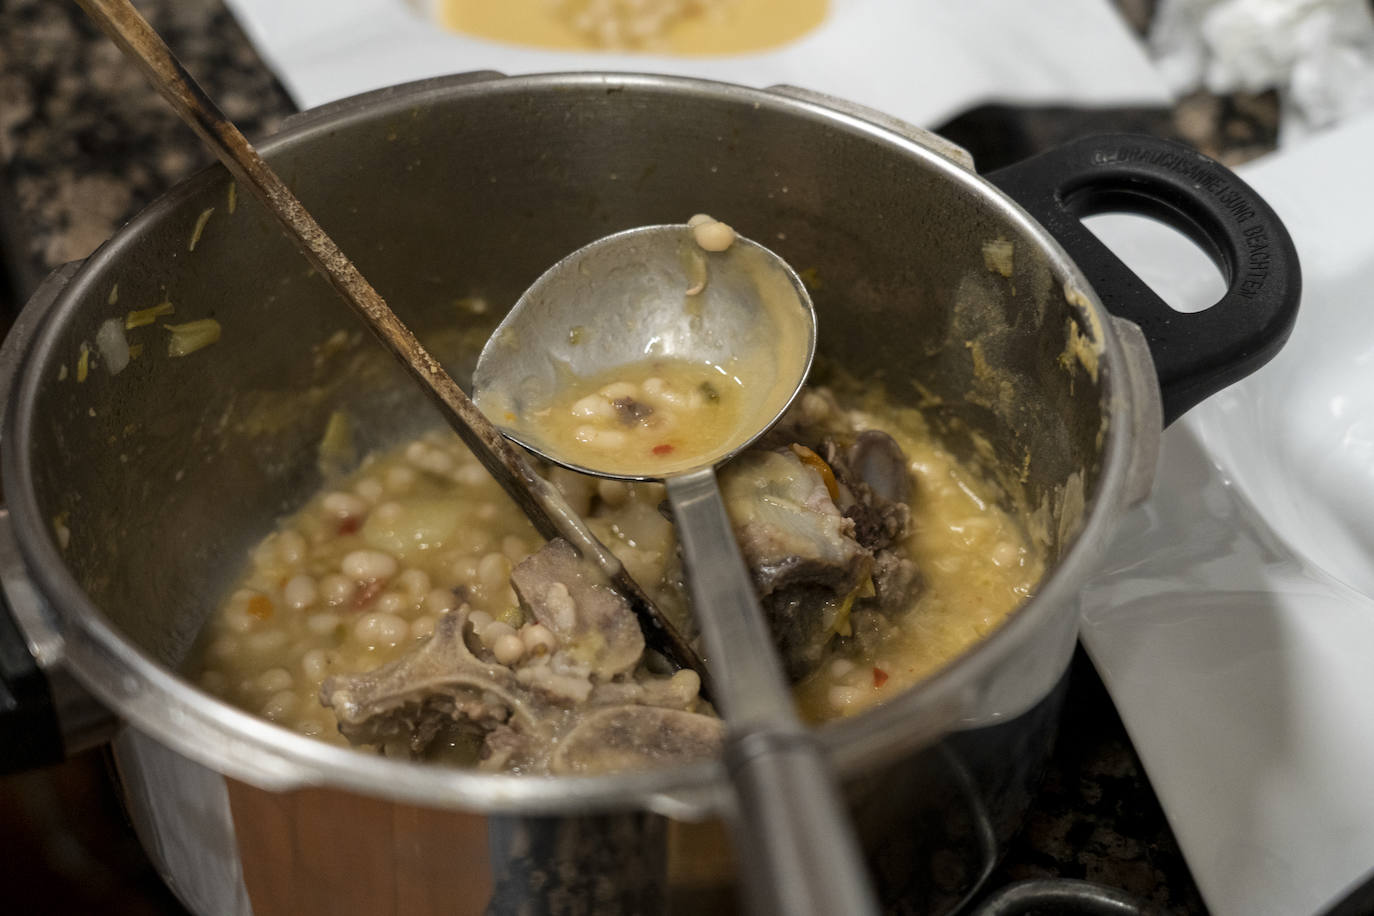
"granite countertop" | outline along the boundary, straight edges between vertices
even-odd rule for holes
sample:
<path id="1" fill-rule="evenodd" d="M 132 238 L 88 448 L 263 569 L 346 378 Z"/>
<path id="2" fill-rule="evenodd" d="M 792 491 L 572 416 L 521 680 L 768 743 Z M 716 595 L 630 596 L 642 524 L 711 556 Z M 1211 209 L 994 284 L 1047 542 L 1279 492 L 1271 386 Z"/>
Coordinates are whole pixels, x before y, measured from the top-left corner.
<path id="1" fill-rule="evenodd" d="M 0 246 L 4 269 L 0 306 L 11 315 L 47 272 L 60 263 L 84 257 L 155 196 L 211 159 L 120 53 L 91 26 L 75 4 L 38 0 L 0 0 Z M 1060 739 L 1042 791 L 992 884 L 1024 878 L 1055 876 L 1088 879 L 1126 891 L 1171 913 L 1202 913 L 1206 911 L 1126 733 L 1092 667 L 1081 652 L 1075 660 Z M 87 754 L 48 770 L 0 780 L 0 872 L 18 892 L 15 912 L 50 913 L 100 910 L 115 914 L 181 913 L 142 857 L 110 791 L 99 754 Z M 1085 131 L 1126 127 L 1184 139 L 1233 163 L 1273 145 L 1273 102 L 1263 97 L 1218 100 L 1199 95 L 1168 111 L 1097 112 L 981 110 L 950 122 L 946 131 L 984 160 L 1017 155 Z M 146 0 L 138 4 L 209 92 L 250 137 L 270 133 L 294 107 L 219 0 Z M 1148 16 L 1149 0 L 1121 0 L 1129 15 Z"/>

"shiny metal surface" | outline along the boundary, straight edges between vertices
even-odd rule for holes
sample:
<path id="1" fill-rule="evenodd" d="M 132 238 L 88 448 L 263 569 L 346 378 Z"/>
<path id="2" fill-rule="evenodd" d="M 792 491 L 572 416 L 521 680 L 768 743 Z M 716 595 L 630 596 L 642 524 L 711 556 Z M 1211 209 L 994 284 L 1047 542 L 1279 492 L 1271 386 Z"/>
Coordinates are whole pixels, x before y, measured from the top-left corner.
<path id="1" fill-rule="evenodd" d="M 666 479 L 665 483 L 685 561 L 688 583 L 709 666 L 715 679 L 717 702 L 729 727 L 724 757 L 736 798 L 731 825 L 752 912 L 820 916 L 833 913 L 874 914 L 878 912 L 853 829 L 820 747 L 799 719 L 777 651 L 725 509 L 713 467 Z"/>
<path id="2" fill-rule="evenodd" d="M 567 382 L 660 357 L 722 367 L 739 366 L 747 388 L 746 419 L 757 420 L 674 474 L 712 466 L 732 458 L 771 427 L 795 399 L 812 365 L 816 344 L 815 316 L 807 290 L 792 269 L 765 246 L 739 236 L 726 251 L 708 252 L 698 247 L 687 225 L 642 226 L 609 235 L 566 255 L 547 270 L 520 296 L 480 352 L 472 378 L 473 398 L 506 435 L 554 463 L 597 476 L 636 480 L 661 478 L 665 475 L 587 465 L 585 457 L 570 455 L 542 437 L 532 412 L 548 404 Z M 704 286 L 690 297 L 685 291 L 699 283 Z"/>
<path id="3" fill-rule="evenodd" d="M 811 102 L 738 87 L 660 77 L 571 74 L 470 82 L 437 80 L 346 101 L 263 144 L 264 154 L 460 381 L 505 306 L 562 253 L 610 232 L 705 210 L 759 236 L 811 278 L 819 325 L 819 367 L 850 367 L 902 404 L 921 405 L 949 445 L 1046 515 L 1045 548 L 1053 565 L 1036 595 L 978 647 L 917 688 L 864 715 L 815 730 L 851 798 L 883 888 L 920 885 L 917 853 L 903 875 L 889 874 L 877 849 L 915 839 L 891 827 L 924 822 L 947 766 L 930 747 L 963 745 L 991 822 L 1013 824 L 1053 727 L 1054 692 L 1075 643 L 1077 590 L 1153 459 L 1154 431 L 1135 428 L 1158 392 L 1130 381 L 1119 333 L 1065 253 L 1017 208 L 970 171 L 905 133 Z M 239 557 L 322 481 L 313 449 L 334 409 L 354 417 L 358 454 L 438 422 L 261 214 L 244 200 L 229 214 L 227 177 L 213 168 L 165 196 L 97 252 L 46 312 L 22 362 L 9 362 L 1 460 L 24 569 L 53 612 L 64 661 L 85 686 L 148 737 L 280 805 L 231 825 L 239 839 L 270 822 L 289 832 L 311 792 L 349 800 L 340 809 L 420 810 L 437 816 L 574 825 L 599 818 L 702 820 L 731 810 L 719 764 L 585 779 L 530 779 L 447 771 L 330 748 L 228 707 L 176 674 L 204 619 L 235 573 Z M 181 361 L 167 358 L 154 328 L 142 358 L 116 377 L 95 366 L 85 383 L 55 381 L 107 317 L 163 299 L 176 301 L 178 320 L 214 316 L 225 326 L 220 342 Z M 1101 352 L 1096 377 L 1060 365 L 1070 322 Z M 1011 278 L 989 272 L 981 246 L 1000 237 L 1018 251 Z M 977 879 L 976 866 L 931 902 L 940 911 Z M 63 552 L 52 537 L 52 518 L 66 511 L 73 543 Z M 1004 403 L 984 384 L 990 368 L 1018 394 Z M 1008 760 L 1004 725 L 1015 728 L 1029 759 Z M 185 249 L 199 214 L 215 208 L 193 253 Z M 337 866 L 337 895 L 361 878 Z M 1083 495 L 1081 515 L 1064 495 L 1076 479 Z M 167 823 L 183 843 L 201 843 L 195 830 Z M 703 861 L 719 840 L 684 858 Z M 250 890 L 264 873 L 244 870 Z"/>
<path id="4" fill-rule="evenodd" d="M 971 916 L 1031 916 L 1036 913 L 1057 912 L 1081 914 L 1085 916 L 1160 916 L 1162 911 L 1119 890 L 1085 881 L 1062 878 L 1029 880 L 1015 883 L 999 889 L 972 911 Z"/>

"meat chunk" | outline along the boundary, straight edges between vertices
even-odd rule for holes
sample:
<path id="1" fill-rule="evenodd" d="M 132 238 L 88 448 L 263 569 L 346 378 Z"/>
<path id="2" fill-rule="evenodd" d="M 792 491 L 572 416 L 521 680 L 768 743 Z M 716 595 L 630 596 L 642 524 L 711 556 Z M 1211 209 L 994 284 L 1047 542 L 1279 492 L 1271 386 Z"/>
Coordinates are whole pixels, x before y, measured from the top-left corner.
<path id="1" fill-rule="evenodd" d="M 321 686 L 320 701 L 334 711 L 341 732 L 354 744 L 378 744 L 404 737 L 414 753 L 422 753 L 442 729 L 458 726 L 486 734 L 504 725 L 529 733 L 538 732 L 536 701 L 523 690 L 508 667 L 481 661 L 468 649 L 463 637 L 468 614 L 466 607 L 439 618 L 433 636 L 416 650 L 387 665 L 365 674 L 328 677 Z"/>
<path id="2" fill-rule="evenodd" d="M 837 502 L 843 514 L 854 521 L 856 539 L 868 549 L 878 551 L 897 543 L 906 535 L 910 519 L 911 479 L 906 457 L 894 439 L 880 430 L 866 430 L 847 443 L 832 437 L 825 440 L 822 451 L 836 478 L 840 491 Z"/>
<path id="3" fill-rule="evenodd" d="M 564 738 L 552 758 L 550 767 L 553 773 L 590 773 L 623 770 L 708 759 L 720 753 L 725 733 L 723 722 L 717 718 L 667 708 L 633 705 L 602 708 L 586 716 L 579 725 Z"/>
<path id="4" fill-rule="evenodd" d="M 592 675 L 605 680 L 631 669 L 637 664 L 644 650 L 643 634 L 627 601 L 604 581 L 599 571 L 584 561 L 566 540 L 555 539 L 517 565 L 512 572 L 510 580 L 523 608 L 539 622 L 551 630 L 570 657 L 587 666 Z"/>
<path id="5" fill-rule="evenodd" d="M 790 452 L 748 452 L 721 472 L 722 491 L 732 523 L 790 677 L 800 678 L 818 663 L 825 645 L 833 638 L 838 615 L 870 573 L 873 556 L 853 538 L 854 523 L 839 512 L 820 473 Z"/>
<path id="6" fill-rule="evenodd" d="M 612 403 L 618 418 L 623 425 L 632 426 L 646 419 L 654 413 L 654 408 L 649 404 L 627 397 L 615 399 Z"/>

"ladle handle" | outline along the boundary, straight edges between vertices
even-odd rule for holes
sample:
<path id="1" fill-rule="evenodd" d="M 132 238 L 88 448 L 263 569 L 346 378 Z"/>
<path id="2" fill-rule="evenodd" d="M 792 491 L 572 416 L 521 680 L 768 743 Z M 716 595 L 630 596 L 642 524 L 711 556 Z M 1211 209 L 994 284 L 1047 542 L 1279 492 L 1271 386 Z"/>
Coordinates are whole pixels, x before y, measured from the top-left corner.
<path id="1" fill-rule="evenodd" d="M 688 582 L 716 687 L 715 700 L 729 726 L 725 757 L 738 800 L 730 827 L 753 913 L 819 916 L 876 914 L 878 910 L 855 835 L 839 793 L 818 746 L 796 714 L 791 693 L 729 521 L 713 470 L 707 469 L 665 481 L 684 555 Z"/>

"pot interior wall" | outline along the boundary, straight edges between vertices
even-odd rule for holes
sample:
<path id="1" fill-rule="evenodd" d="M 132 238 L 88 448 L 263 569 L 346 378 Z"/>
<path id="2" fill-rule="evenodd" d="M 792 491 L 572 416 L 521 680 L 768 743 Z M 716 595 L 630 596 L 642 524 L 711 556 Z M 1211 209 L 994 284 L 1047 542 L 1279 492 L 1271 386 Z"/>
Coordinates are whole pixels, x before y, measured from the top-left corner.
<path id="1" fill-rule="evenodd" d="M 1085 469 L 1085 492 L 1094 493 L 1103 421 L 1102 379 L 1062 360 L 1069 323 L 1082 323 L 1041 251 L 955 168 L 915 154 L 891 137 L 768 95 L 653 83 L 610 85 L 590 79 L 567 87 L 520 79 L 400 96 L 315 125 L 269 147 L 269 159 L 398 312 L 465 382 L 478 346 L 525 286 L 566 252 L 608 232 L 710 212 L 779 252 L 808 280 L 820 316 L 820 360 L 880 385 L 898 402 L 923 406 L 955 448 L 986 463 L 1028 506 L 1052 505 L 1069 475 Z M 43 513 L 71 533 L 63 554 L 74 574 L 105 614 L 158 660 L 176 665 L 243 562 L 246 549 L 322 482 L 318 442 L 336 410 L 351 418 L 357 455 L 439 422 L 433 410 L 253 202 L 216 169 L 171 194 L 100 251 L 66 295 L 51 342 L 34 357 L 44 382 L 33 408 L 35 485 Z M 168 332 L 156 324 L 127 332 L 143 353 L 114 376 L 94 348 L 100 323 L 167 300 L 177 309 L 161 323 L 214 317 L 224 328 L 219 342 L 183 358 L 167 356 Z M 1013 245 L 1010 277 L 990 268 L 984 245 L 998 238 Z M 1046 531 L 1052 558 L 1065 546 L 1052 518 Z M 92 348 L 88 375 L 77 372 L 83 348 Z"/>

